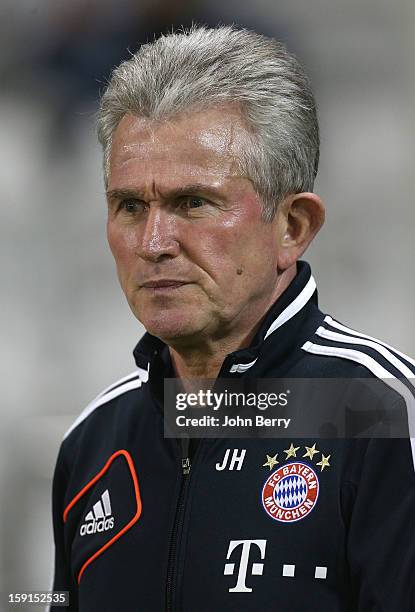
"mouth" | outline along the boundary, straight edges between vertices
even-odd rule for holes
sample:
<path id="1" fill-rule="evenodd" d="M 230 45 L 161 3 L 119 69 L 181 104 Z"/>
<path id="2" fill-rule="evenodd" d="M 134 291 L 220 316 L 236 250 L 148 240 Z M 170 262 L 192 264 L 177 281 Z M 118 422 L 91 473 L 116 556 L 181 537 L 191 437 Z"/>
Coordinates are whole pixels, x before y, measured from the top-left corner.
<path id="1" fill-rule="evenodd" d="M 141 287 L 142 289 L 149 290 L 155 292 L 165 292 L 172 291 L 181 287 L 185 285 L 190 284 L 186 281 L 179 280 L 175 279 L 162 279 L 155 281 L 148 281 L 142 284 Z"/>

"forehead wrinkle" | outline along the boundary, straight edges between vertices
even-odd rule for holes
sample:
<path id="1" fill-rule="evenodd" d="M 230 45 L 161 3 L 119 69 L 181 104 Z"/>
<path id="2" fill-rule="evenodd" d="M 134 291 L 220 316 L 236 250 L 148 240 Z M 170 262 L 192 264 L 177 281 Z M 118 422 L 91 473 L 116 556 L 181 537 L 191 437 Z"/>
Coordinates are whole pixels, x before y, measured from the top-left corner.
<path id="1" fill-rule="evenodd" d="M 235 174 L 239 168 L 239 162 L 238 155 L 236 150 L 236 144 L 243 145 L 240 141 L 244 139 L 239 137 L 241 134 L 241 130 L 239 125 L 235 125 L 232 121 L 231 126 L 231 131 L 229 145 L 229 156 L 231 160 L 230 171 Z"/>
<path id="2" fill-rule="evenodd" d="M 251 137 L 249 126 L 239 108 L 233 109 L 231 106 L 232 113 L 230 121 L 223 121 L 210 130 L 210 134 L 213 136 L 212 141 L 216 138 L 216 144 L 220 146 L 215 149 L 228 161 L 229 175 L 237 175 L 241 176 L 241 160 L 240 151 L 249 145 Z"/>
<path id="3" fill-rule="evenodd" d="M 191 183 L 174 187 L 169 187 L 157 186 L 156 181 L 153 176 L 151 187 L 150 185 L 148 191 L 146 187 L 116 188 L 107 191 L 106 194 L 109 199 L 143 198 L 149 190 L 152 194 L 160 194 L 164 199 L 175 198 L 185 195 L 192 195 L 203 194 L 213 196 L 219 196 L 221 186 L 216 183 L 211 184 L 199 183 Z M 229 179 L 242 178 L 244 177 L 230 176 Z"/>
<path id="4" fill-rule="evenodd" d="M 160 126 L 160 122 L 153 122 L 155 121 L 147 122 L 137 127 L 134 122 L 132 128 L 128 131 L 128 136 L 132 141 L 124 143 L 121 148 L 122 153 L 128 156 L 129 153 L 134 153 L 136 157 L 143 157 L 149 149 L 154 153 L 155 145 L 160 152 L 168 150 L 168 146 L 164 145 L 160 142 L 156 133 Z M 129 113 L 123 117 L 132 121 L 139 120 L 141 119 Z M 144 134 L 145 138 L 137 142 L 137 131 Z"/>
<path id="5" fill-rule="evenodd" d="M 241 125 L 238 117 L 235 126 L 235 121 L 226 121 L 222 119 L 219 124 L 202 126 L 198 133 L 188 133 L 178 121 L 153 121 L 138 128 L 138 132 L 142 132 L 141 142 L 136 140 L 137 130 L 133 129 L 130 135 L 133 141 L 122 144 L 122 153 L 132 153 L 139 158 L 143 158 L 149 153 L 158 157 L 170 152 L 172 148 L 176 151 L 177 142 L 196 146 L 200 155 L 211 153 L 214 157 L 221 156 L 232 159 L 233 147 L 236 138 L 235 134 L 241 131 Z M 164 129 L 169 133 L 170 142 L 162 142 L 165 138 Z M 190 158 L 194 160 L 194 153 Z"/>
<path id="6" fill-rule="evenodd" d="M 226 177 L 236 175 L 234 161 L 231 156 L 221 157 L 213 156 L 208 159 L 197 159 L 191 156 L 180 159 L 175 158 L 173 154 L 168 155 L 171 147 L 167 147 L 167 152 L 160 151 L 155 155 L 152 149 L 150 155 L 146 155 L 143 151 L 138 156 L 129 154 L 123 155 L 116 165 L 128 181 L 129 174 L 134 182 L 134 176 L 150 174 L 163 179 L 165 177 L 174 177 L 186 182 L 193 177 L 198 180 L 190 181 L 193 183 L 202 183 L 204 178 L 210 181 L 224 180 Z"/>
<path id="7" fill-rule="evenodd" d="M 158 163 L 158 170 L 171 176 L 182 176 L 183 179 L 202 176 L 224 178 L 228 176 L 241 176 L 240 156 L 237 149 L 244 146 L 244 141 L 248 135 L 244 120 L 239 113 L 232 113 L 228 120 L 222 116 L 213 125 L 208 123 L 201 126 L 199 132 L 186 132 L 180 119 L 168 121 L 145 121 L 133 124 L 130 131 L 127 126 L 127 142 L 121 142 L 117 166 L 121 168 L 135 162 L 143 163 L 143 172 L 147 173 L 147 166 L 152 171 L 151 164 Z M 128 117 L 133 122 L 135 117 Z M 188 148 L 186 141 L 190 144 Z"/>

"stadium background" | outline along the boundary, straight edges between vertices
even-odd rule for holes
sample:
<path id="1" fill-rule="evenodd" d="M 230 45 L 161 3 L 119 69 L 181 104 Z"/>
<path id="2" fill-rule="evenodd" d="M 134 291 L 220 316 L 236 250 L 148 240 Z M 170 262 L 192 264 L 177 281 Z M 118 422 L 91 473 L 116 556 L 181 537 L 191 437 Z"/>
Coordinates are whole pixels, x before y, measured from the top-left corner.
<path id="1" fill-rule="evenodd" d="M 307 256 L 319 285 L 321 306 L 344 322 L 380 338 L 415 356 L 414 289 L 414 153 L 414 42 L 415 4 L 405 0 L 286 0 L 259 0 L 255 3 L 209 0 L 162 2 L 158 0 L 24 0 L 2 0 L 0 11 L 1 56 L 0 127 L 2 309 L 1 326 L 2 413 L 0 435 L 1 534 L 1 591 L 48 588 L 52 564 L 52 537 L 50 517 L 50 490 L 53 467 L 62 435 L 88 401 L 107 385 L 133 369 L 131 350 L 143 331 L 129 311 L 117 283 L 114 266 L 105 242 L 105 205 L 100 152 L 95 140 L 93 119 L 98 93 L 113 66 L 159 31 L 194 20 L 211 25 L 235 22 L 285 41 L 306 66 L 312 78 L 319 106 L 322 142 L 321 169 L 315 190 L 327 201 L 327 224 Z"/>

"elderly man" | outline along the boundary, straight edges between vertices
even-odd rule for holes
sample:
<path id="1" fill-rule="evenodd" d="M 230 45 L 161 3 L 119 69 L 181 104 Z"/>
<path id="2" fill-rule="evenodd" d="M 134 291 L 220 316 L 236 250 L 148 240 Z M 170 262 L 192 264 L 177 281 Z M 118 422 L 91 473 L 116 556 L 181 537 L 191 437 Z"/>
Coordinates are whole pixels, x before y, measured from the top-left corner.
<path id="1" fill-rule="evenodd" d="M 70 591 L 70 610 L 96 611 L 256 612 L 260 610 L 334 612 L 415 610 L 414 464 L 409 440 L 264 438 L 180 440 L 163 436 L 163 380 L 170 377 L 184 381 L 197 378 L 385 378 L 381 384 L 390 400 L 411 405 L 410 382 L 415 362 L 379 341 L 345 327 L 318 309 L 316 287 L 308 264 L 298 261 L 324 222 L 324 205 L 312 188 L 318 165 L 319 143 L 315 104 L 309 82 L 297 60 L 279 42 L 244 30 L 224 27 L 171 34 L 143 47 L 115 70 L 102 99 L 98 122 L 100 141 L 103 145 L 108 207 L 108 241 L 116 262 L 119 280 L 133 313 L 148 331 L 133 350 L 138 369 L 102 392 L 77 419 L 62 443 L 54 476 L 55 589 Z"/>

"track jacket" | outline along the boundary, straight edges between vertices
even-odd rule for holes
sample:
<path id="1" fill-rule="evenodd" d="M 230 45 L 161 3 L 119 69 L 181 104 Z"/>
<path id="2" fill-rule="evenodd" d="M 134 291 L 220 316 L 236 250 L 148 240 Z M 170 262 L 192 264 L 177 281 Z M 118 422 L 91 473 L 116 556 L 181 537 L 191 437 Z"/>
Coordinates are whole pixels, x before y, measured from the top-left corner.
<path id="1" fill-rule="evenodd" d="M 56 552 L 54 590 L 70 590 L 70 611 L 93 612 L 260 612 L 415 612 L 415 483 L 413 454 L 410 439 L 204 439 L 187 447 L 177 439 L 163 438 L 163 377 L 172 375 L 167 346 L 147 333 L 135 348 L 136 371 L 105 390 L 86 408 L 66 434 L 58 456 L 53 485 L 53 515 Z M 345 327 L 318 309 L 316 286 L 308 264 L 299 262 L 297 276 L 267 314 L 250 347 L 228 354 L 218 376 L 223 377 L 376 377 L 385 379 L 385 389 L 398 401 L 404 401 L 410 417 L 415 362 L 384 343 Z"/>

